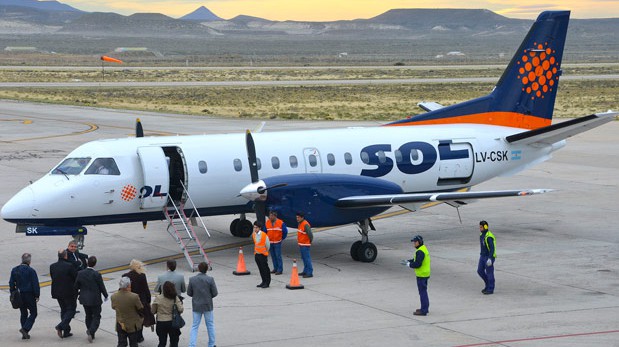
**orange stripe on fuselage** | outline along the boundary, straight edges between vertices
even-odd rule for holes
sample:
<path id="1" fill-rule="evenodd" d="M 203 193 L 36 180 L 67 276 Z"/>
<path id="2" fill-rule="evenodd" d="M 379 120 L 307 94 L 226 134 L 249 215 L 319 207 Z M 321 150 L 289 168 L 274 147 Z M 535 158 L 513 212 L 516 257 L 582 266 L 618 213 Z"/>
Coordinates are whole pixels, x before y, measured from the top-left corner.
<path id="1" fill-rule="evenodd" d="M 402 126 L 425 125 L 448 124 L 465 123 L 482 124 L 511 127 L 526 129 L 531 130 L 546 126 L 551 125 L 551 120 L 535 116 L 526 115 L 513 112 L 489 112 L 485 113 L 473 114 L 468 115 L 416 121 L 412 118 L 409 122 L 398 123 L 394 124 L 388 124 L 385 126 Z"/>

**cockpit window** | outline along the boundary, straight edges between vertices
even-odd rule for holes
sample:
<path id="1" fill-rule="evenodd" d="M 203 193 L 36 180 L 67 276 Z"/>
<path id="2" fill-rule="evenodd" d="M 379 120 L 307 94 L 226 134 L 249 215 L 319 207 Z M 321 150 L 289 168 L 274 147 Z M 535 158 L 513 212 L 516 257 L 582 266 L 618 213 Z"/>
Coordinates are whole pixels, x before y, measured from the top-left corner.
<path id="1" fill-rule="evenodd" d="M 81 173 L 87 165 L 90 162 L 91 158 L 87 157 L 85 158 L 69 158 L 65 159 L 62 163 L 52 170 L 51 174 L 77 175 Z"/>
<path id="2" fill-rule="evenodd" d="M 120 175 L 119 170 L 113 158 L 96 158 L 90 166 L 85 173 L 87 175 L 91 174 L 96 175 Z"/>

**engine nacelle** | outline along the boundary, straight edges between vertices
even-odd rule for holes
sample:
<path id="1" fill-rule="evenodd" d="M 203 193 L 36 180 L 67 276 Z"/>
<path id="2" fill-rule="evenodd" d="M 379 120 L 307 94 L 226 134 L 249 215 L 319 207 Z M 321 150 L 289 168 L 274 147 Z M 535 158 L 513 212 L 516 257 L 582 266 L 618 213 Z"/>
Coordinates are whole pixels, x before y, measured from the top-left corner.
<path id="1" fill-rule="evenodd" d="M 279 175 L 263 179 L 267 187 L 274 187 L 273 189 L 268 189 L 266 203 L 269 208 L 277 210 L 279 218 L 285 221 L 288 226 L 297 227 L 296 212 L 303 212 L 309 223 L 314 227 L 340 225 L 358 222 L 387 210 L 389 206 L 354 208 L 341 208 L 334 206 L 337 200 L 344 197 L 363 195 L 390 194 L 402 193 L 401 187 L 394 183 L 372 177 L 338 174 L 308 174 Z"/>

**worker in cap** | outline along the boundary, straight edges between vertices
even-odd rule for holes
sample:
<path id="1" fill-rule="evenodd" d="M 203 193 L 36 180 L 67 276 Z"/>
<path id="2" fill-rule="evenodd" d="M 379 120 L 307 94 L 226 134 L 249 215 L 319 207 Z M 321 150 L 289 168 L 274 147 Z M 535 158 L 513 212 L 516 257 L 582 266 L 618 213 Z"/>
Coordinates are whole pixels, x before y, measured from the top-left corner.
<path id="1" fill-rule="evenodd" d="M 479 222 L 480 237 L 479 235 L 480 245 L 480 255 L 477 272 L 484 282 L 485 286 L 481 292 L 485 295 L 493 294 L 495 288 L 494 265 L 496 258 L 496 244 L 495 237 L 489 229 L 488 221 L 483 220 Z"/>
<path id="2" fill-rule="evenodd" d="M 411 240 L 413 243 L 416 250 L 412 259 L 402 261 L 402 264 L 414 269 L 416 276 L 418 290 L 420 298 L 421 307 L 414 312 L 413 314 L 417 316 L 426 316 L 429 312 L 429 300 L 427 291 L 428 283 L 431 272 L 430 257 L 428 249 L 424 244 L 422 236 L 418 235 Z"/>

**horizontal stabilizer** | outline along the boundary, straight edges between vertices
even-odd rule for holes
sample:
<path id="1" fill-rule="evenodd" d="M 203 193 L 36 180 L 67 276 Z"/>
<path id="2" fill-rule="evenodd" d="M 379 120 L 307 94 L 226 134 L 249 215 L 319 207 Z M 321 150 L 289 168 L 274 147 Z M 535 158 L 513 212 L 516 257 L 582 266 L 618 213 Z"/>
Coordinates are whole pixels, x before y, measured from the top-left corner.
<path id="1" fill-rule="evenodd" d="M 355 196 L 337 199 L 336 207 L 347 208 L 352 208 L 376 206 L 384 206 L 405 204 L 412 203 L 437 202 L 445 202 L 443 203 L 455 202 L 459 205 L 466 204 L 466 200 L 473 200 L 490 198 L 509 197 L 526 196 L 545 193 L 553 191 L 553 189 L 529 189 L 525 190 L 512 190 L 490 191 L 462 192 L 413 193 L 377 195 Z"/>
<path id="2" fill-rule="evenodd" d="M 424 110 L 430 112 L 444 107 L 444 106 L 438 103 L 434 102 L 419 102 L 417 105 Z"/>
<path id="3" fill-rule="evenodd" d="M 567 121 L 532 130 L 523 132 L 506 137 L 507 142 L 514 144 L 541 145 L 550 145 L 580 133 L 587 131 L 611 121 L 615 119 L 619 113 L 608 111 L 609 112 L 595 114 Z"/>

